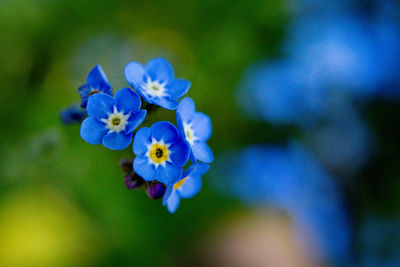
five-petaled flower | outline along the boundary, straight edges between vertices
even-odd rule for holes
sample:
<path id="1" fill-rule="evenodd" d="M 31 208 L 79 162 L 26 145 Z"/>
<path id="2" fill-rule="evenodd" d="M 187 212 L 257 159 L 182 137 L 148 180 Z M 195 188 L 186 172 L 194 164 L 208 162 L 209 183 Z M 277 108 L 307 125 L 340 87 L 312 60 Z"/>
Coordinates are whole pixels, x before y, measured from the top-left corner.
<path id="1" fill-rule="evenodd" d="M 177 108 L 178 104 L 178 99 L 185 95 L 189 89 L 191 84 L 189 81 L 179 78 L 174 78 L 174 72 L 172 67 L 164 58 L 157 58 L 150 60 L 144 68 L 140 63 L 134 62 L 129 63 L 125 68 L 125 77 L 128 83 L 137 91 L 139 95 L 149 103 L 157 105 L 169 110 L 173 110 Z"/>
<path id="2" fill-rule="evenodd" d="M 103 93 L 112 96 L 112 88 L 109 82 L 108 81 L 106 76 L 100 65 L 96 65 L 89 73 L 87 78 L 87 82 L 79 87 L 78 92 L 80 94 L 81 98 L 81 106 L 82 108 L 86 108 L 88 100 L 89 97 L 97 93 Z"/>
<path id="3" fill-rule="evenodd" d="M 181 179 L 175 183 L 168 186 L 163 198 L 163 205 L 166 205 L 169 212 L 174 213 L 177 209 L 180 203 L 180 198 L 191 198 L 198 193 L 201 189 L 202 185 L 202 181 L 201 176 L 209 170 L 209 164 L 198 163 L 191 166 L 183 172 Z"/>
<path id="4" fill-rule="evenodd" d="M 185 137 L 191 148 L 191 152 L 190 157 L 193 162 L 197 160 L 202 162 L 209 163 L 214 160 L 213 153 L 209 146 L 205 142 L 210 138 L 212 131 L 212 127 L 210 118 L 205 114 L 200 112 L 196 112 L 194 103 L 192 99 L 186 96 L 180 103 L 177 110 L 176 116 L 177 124 L 180 134 Z"/>
<path id="5" fill-rule="evenodd" d="M 182 137 L 180 136 L 176 127 L 169 122 L 165 121 L 161 121 L 153 124 L 151 128 L 143 127 L 136 133 L 133 144 L 133 151 L 136 155 L 133 165 L 134 171 L 141 176 L 144 180 L 149 181 L 156 180 L 167 185 L 174 183 L 182 176 L 182 167 L 187 163 L 190 149 L 188 145 Z"/>
<path id="6" fill-rule="evenodd" d="M 146 110 L 140 110 L 141 104 L 140 98 L 134 91 L 129 88 L 124 88 L 117 92 L 114 97 L 101 93 L 90 96 L 88 101 L 87 110 L 89 117 L 82 122 L 81 129 L 81 137 L 87 142 L 91 144 L 101 144 L 110 149 L 117 150 L 121 150 L 127 147 L 131 142 L 133 134 L 132 133 L 143 121 L 146 115 Z"/>

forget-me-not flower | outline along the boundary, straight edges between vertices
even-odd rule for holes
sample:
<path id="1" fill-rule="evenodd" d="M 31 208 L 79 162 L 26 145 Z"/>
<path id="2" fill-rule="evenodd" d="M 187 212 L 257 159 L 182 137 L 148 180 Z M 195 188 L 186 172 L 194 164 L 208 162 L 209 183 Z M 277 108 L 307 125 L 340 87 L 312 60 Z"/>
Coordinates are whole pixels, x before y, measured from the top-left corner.
<path id="1" fill-rule="evenodd" d="M 213 153 L 209 146 L 205 142 L 210 138 L 212 131 L 211 119 L 205 114 L 200 112 L 196 112 L 194 102 L 191 98 L 187 97 L 180 102 L 176 113 L 177 125 L 181 136 L 185 137 L 191 148 L 191 152 L 190 156 L 192 161 L 194 162 L 198 160 L 202 162 L 209 163 L 214 160 Z"/>
<path id="2" fill-rule="evenodd" d="M 98 65 L 92 69 L 89 73 L 87 78 L 87 82 L 79 87 L 78 92 L 80 94 L 81 98 L 81 106 L 82 108 L 86 108 L 88 100 L 89 97 L 97 93 L 103 93 L 112 96 L 112 87 L 108 81 L 106 76 L 100 65 Z"/>
<path id="3" fill-rule="evenodd" d="M 148 103 L 158 105 L 169 110 L 173 110 L 177 108 L 178 104 L 178 99 L 185 95 L 189 89 L 191 84 L 189 81 L 179 78 L 174 78 L 174 72 L 172 67 L 167 60 L 160 58 L 156 58 L 149 61 L 144 68 L 139 62 L 130 62 L 125 68 L 125 77 L 128 82 L 138 93 L 141 97 L 145 99 Z"/>
<path id="4" fill-rule="evenodd" d="M 81 137 L 87 142 L 91 144 L 101 144 L 110 149 L 117 150 L 121 150 L 127 147 L 131 142 L 133 134 L 132 132 L 143 122 L 147 112 L 144 110 L 140 110 L 141 104 L 140 98 L 134 91 L 129 88 L 124 88 L 117 92 L 114 97 L 101 93 L 96 94 L 90 97 L 88 101 L 87 110 L 89 117 L 82 122 L 81 129 Z"/>
<path id="5" fill-rule="evenodd" d="M 133 151 L 136 155 L 133 165 L 134 171 L 141 176 L 144 180 L 149 181 L 156 180 L 167 185 L 174 183 L 182 176 L 182 167 L 187 163 L 189 155 L 190 149 L 187 143 L 180 135 L 176 127 L 169 122 L 165 121 L 161 121 L 153 124 L 151 128 L 146 127 L 142 128 L 136 133 L 133 144 Z"/>
<path id="6" fill-rule="evenodd" d="M 163 205 L 166 205 L 169 212 L 173 213 L 178 209 L 180 202 L 180 198 L 191 198 L 198 193 L 201 189 L 202 185 L 202 181 L 201 176 L 206 173 L 209 169 L 209 164 L 197 163 L 199 164 L 192 165 L 187 169 L 183 173 L 181 179 L 174 184 L 169 185 L 165 194 L 163 198 Z"/>

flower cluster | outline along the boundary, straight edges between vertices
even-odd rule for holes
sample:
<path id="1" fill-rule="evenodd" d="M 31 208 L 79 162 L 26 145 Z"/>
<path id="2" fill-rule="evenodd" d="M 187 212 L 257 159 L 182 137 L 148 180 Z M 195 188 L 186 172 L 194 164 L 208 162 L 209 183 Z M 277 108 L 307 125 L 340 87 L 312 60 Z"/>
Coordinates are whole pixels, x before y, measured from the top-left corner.
<path id="1" fill-rule="evenodd" d="M 111 150 L 122 150 L 128 147 L 133 140 L 133 152 L 136 156 L 133 160 L 127 159 L 121 160 L 120 167 L 125 173 L 125 183 L 128 189 L 144 187 L 149 197 L 156 199 L 163 198 L 163 203 L 171 213 L 176 211 L 180 202 L 180 198 L 190 198 L 199 192 L 202 186 L 201 176 L 208 171 L 209 165 L 214 159 L 212 149 L 206 144 L 212 133 L 211 119 L 203 113 L 196 111 L 194 102 L 189 96 L 179 101 L 189 90 L 191 83 L 185 79 L 175 78 L 172 66 L 164 58 L 157 58 L 150 61 L 144 66 L 137 62 L 131 62 L 125 68 L 124 72 L 126 80 L 132 88 L 124 88 L 113 94 L 112 88 L 100 64 L 90 71 L 86 83 L 79 87 L 78 92 L 81 97 L 81 110 L 74 106 L 63 111 L 60 115 L 64 123 L 82 122 L 80 132 L 81 138 L 90 144 L 101 144 Z M 177 127 L 167 121 L 159 121 L 148 127 L 138 128 L 144 121 L 148 121 L 151 113 L 155 111 L 154 107 L 159 107 L 169 110 L 176 110 L 176 119 Z M 184 171 L 185 165 L 190 165 Z"/>

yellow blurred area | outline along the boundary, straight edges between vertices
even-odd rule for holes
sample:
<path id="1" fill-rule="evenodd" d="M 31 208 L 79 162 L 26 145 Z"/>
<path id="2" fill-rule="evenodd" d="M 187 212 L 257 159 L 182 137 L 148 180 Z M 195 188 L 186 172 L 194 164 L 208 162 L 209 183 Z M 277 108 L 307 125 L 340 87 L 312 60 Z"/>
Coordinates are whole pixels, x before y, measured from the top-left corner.
<path id="1" fill-rule="evenodd" d="M 93 263 L 95 257 L 98 252 L 99 246 L 94 234 L 94 231 L 86 217 L 75 207 L 64 198 L 55 190 L 46 188 L 46 189 L 31 190 L 29 191 L 23 190 L 5 195 L 0 202 L 0 266 L 73 266 L 77 264 Z"/>

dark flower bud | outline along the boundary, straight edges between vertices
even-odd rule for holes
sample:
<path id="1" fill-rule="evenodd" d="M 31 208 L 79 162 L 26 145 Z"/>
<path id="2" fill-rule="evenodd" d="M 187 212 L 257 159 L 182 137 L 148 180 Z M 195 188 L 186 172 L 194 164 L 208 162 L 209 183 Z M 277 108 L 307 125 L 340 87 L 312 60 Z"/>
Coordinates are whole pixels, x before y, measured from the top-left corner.
<path id="1" fill-rule="evenodd" d="M 87 115 L 87 114 L 86 110 L 79 107 L 79 106 L 75 104 L 71 105 L 71 106 L 60 111 L 59 115 L 62 122 L 67 125 L 70 124 L 79 123 L 83 121 L 83 120 Z"/>
<path id="2" fill-rule="evenodd" d="M 153 199 L 158 199 L 162 197 L 163 197 L 164 193 L 165 193 L 166 189 L 165 185 L 164 185 L 160 183 L 152 183 L 147 189 L 146 191 L 148 196 Z"/>
<path id="3" fill-rule="evenodd" d="M 120 161 L 119 165 L 121 169 L 124 173 L 131 173 L 133 170 L 133 161 L 130 159 L 125 158 Z"/>
<path id="4" fill-rule="evenodd" d="M 144 184 L 144 180 L 137 175 L 133 174 L 126 174 L 124 177 L 125 184 L 128 189 L 134 189 L 139 187 Z"/>

